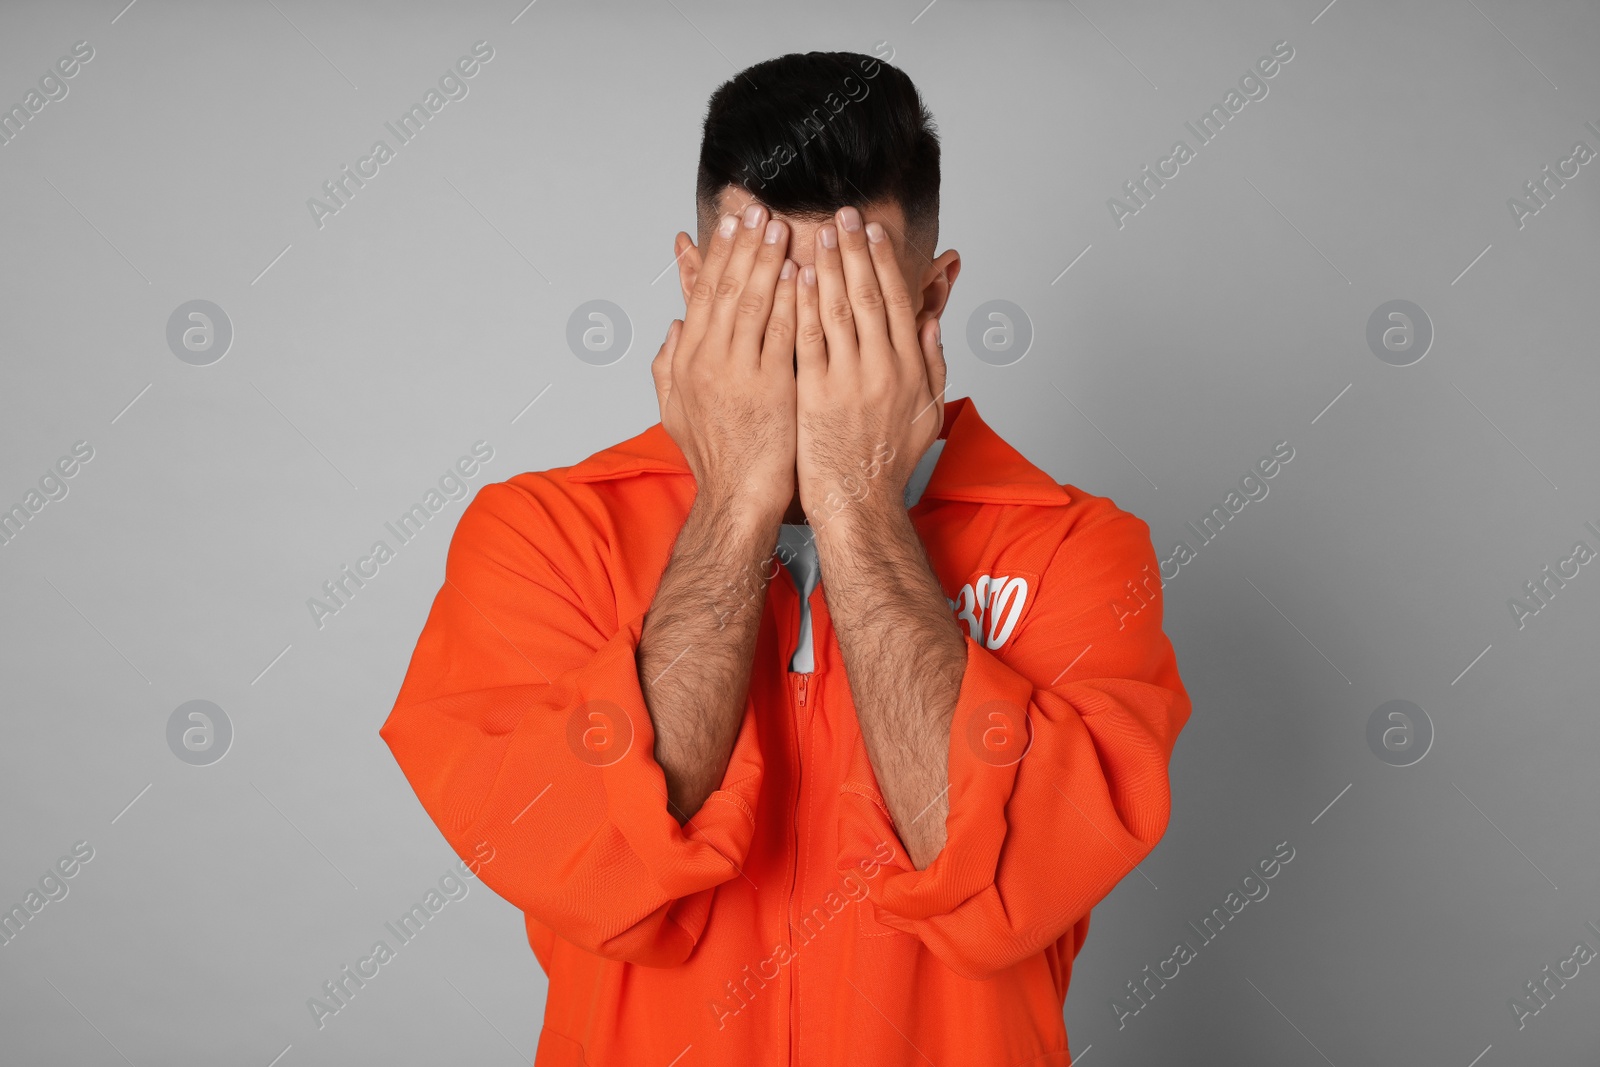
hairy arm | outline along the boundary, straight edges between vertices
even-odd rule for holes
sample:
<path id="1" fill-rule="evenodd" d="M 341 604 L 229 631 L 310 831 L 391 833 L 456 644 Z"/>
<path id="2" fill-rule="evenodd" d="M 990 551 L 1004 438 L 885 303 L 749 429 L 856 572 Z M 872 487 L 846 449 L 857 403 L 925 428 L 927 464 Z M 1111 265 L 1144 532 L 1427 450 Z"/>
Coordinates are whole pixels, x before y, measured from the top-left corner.
<path id="1" fill-rule="evenodd" d="M 945 846 L 948 805 L 948 747 L 952 719 L 966 666 L 965 642 L 905 508 L 887 493 L 874 491 L 863 501 L 849 505 L 817 529 L 819 563 L 828 580 L 823 590 L 838 638 L 865 747 L 896 828 L 916 869 L 925 869 Z"/>
<path id="2" fill-rule="evenodd" d="M 949 735 L 967 666 L 966 638 L 958 627 L 902 500 L 909 475 L 942 428 L 946 369 L 934 314 L 918 323 L 918 299 L 907 286 L 882 224 L 865 222 L 858 208 L 847 205 L 817 229 L 814 265 L 803 270 L 797 293 L 797 486 L 808 516 L 817 516 L 865 470 L 871 483 L 868 493 L 832 514 L 814 520 L 824 592 L 840 645 L 866 752 L 896 829 L 918 871 L 930 865 L 946 843 L 949 779 Z"/>
<path id="3" fill-rule="evenodd" d="M 687 822 L 722 781 L 741 723 L 767 582 L 775 572 L 773 554 L 782 514 L 723 494 L 700 492 L 688 514 L 643 625 L 637 654 L 640 682 L 655 731 L 654 755 L 667 780 L 669 808 L 681 824 Z"/>
<path id="4" fill-rule="evenodd" d="M 656 736 L 654 755 L 666 778 L 669 809 L 680 824 L 687 823 L 722 782 L 741 724 L 764 597 L 779 526 L 794 490 L 794 264 L 786 256 L 788 229 L 754 203 L 740 217 L 723 217 L 701 268 L 692 272 L 685 265 L 686 319 L 673 325 L 652 367 L 664 426 L 679 446 L 696 481 L 697 492 L 643 624 L 636 656 L 641 688 Z"/>

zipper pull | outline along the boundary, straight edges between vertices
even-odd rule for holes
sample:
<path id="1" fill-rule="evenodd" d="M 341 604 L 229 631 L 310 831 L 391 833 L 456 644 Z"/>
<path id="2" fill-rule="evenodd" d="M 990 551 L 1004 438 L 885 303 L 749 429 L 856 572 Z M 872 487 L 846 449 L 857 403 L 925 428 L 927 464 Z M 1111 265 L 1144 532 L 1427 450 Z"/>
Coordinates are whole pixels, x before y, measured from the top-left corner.
<path id="1" fill-rule="evenodd" d="M 809 674 L 801 674 L 799 677 L 799 691 L 798 700 L 799 706 L 804 707 L 806 702 L 808 688 Z"/>

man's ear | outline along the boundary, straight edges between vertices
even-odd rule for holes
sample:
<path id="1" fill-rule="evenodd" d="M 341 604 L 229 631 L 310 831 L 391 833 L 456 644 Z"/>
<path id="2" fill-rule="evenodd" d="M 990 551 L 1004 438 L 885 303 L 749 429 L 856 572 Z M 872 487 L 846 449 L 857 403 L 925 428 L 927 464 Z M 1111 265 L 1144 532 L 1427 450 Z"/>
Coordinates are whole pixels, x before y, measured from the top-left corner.
<path id="1" fill-rule="evenodd" d="M 676 237 L 674 246 L 681 288 L 686 307 L 702 263 L 700 251 L 689 234 L 680 231 Z"/>
<path id="2" fill-rule="evenodd" d="M 947 306 L 951 290 L 961 270 L 960 254 L 951 248 L 938 256 L 924 273 L 924 282 L 922 290 L 922 305 L 915 320 L 919 329 L 930 319 L 940 317 Z"/>

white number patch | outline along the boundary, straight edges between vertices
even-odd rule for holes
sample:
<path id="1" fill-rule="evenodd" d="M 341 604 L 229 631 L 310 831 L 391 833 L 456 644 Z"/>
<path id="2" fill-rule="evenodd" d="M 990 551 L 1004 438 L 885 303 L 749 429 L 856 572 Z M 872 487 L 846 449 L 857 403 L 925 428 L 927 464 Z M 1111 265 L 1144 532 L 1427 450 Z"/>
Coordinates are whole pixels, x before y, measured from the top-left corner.
<path id="1" fill-rule="evenodd" d="M 992 650 L 1000 648 L 1011 636 L 1022 615 L 1029 592 L 1029 581 L 1021 576 L 991 576 L 986 574 L 962 586 L 955 600 L 946 599 L 959 620 L 965 624 L 972 639 Z"/>

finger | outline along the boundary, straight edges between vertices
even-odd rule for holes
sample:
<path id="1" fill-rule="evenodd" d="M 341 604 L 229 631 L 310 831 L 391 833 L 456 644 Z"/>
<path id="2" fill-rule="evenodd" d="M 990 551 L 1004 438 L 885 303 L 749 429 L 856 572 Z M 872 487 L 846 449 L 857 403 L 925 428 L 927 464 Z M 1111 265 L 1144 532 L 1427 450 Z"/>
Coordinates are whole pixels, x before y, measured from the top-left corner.
<path id="1" fill-rule="evenodd" d="M 868 247 L 880 290 L 890 338 L 896 353 L 912 353 L 921 351 L 911 294 L 906 284 L 892 247 L 882 226 L 875 221 L 865 225 Z"/>
<path id="2" fill-rule="evenodd" d="M 733 247 L 733 239 L 739 224 L 739 217 L 730 213 L 722 216 L 710 240 L 705 258 L 697 274 L 688 299 L 682 334 L 686 352 L 692 352 L 705 334 L 713 306 L 718 285 Z"/>
<path id="3" fill-rule="evenodd" d="M 808 264 L 797 272 L 796 296 L 797 300 L 795 354 L 797 379 L 813 381 L 826 374 L 830 362 L 824 329 L 821 320 L 819 292 L 815 267 Z"/>
<path id="4" fill-rule="evenodd" d="M 947 365 L 943 353 L 940 321 L 936 318 L 931 320 L 921 329 L 919 346 L 930 387 L 932 402 L 926 409 L 917 413 L 913 421 L 920 427 L 923 419 L 933 419 L 935 436 L 942 431 L 947 383 Z"/>
<path id="5" fill-rule="evenodd" d="M 763 343 L 760 357 L 763 370 L 770 368 L 773 373 L 794 373 L 796 325 L 796 276 L 798 269 L 792 259 L 784 258 L 776 281 L 771 310 L 766 320 Z"/>
<path id="6" fill-rule="evenodd" d="M 651 371 L 658 399 L 658 403 L 664 422 L 671 388 L 674 355 L 684 322 L 675 318 L 670 324 L 666 336 L 651 365 Z"/>
<path id="7" fill-rule="evenodd" d="M 841 256 L 838 246 L 838 227 L 831 222 L 818 227 L 816 239 L 815 272 L 820 320 L 826 338 L 829 367 L 854 363 L 858 358 L 856 322 L 843 271 Z"/>
<path id="8" fill-rule="evenodd" d="M 757 362 L 764 358 L 762 338 L 766 331 L 773 304 L 779 273 L 789 261 L 786 257 L 788 228 L 782 220 L 769 219 L 765 225 L 745 289 L 739 300 L 733 335 L 734 351 L 749 352 Z"/>
<path id="9" fill-rule="evenodd" d="M 855 321 L 855 329 L 858 341 L 862 346 L 879 344 L 888 340 L 889 332 L 884 311 L 884 299 L 877 277 L 861 215 L 855 207 L 845 206 L 837 211 L 839 248 L 846 287 Z"/>
<path id="10" fill-rule="evenodd" d="M 716 286 L 713 305 L 708 325 L 708 336 L 731 338 L 741 296 L 747 287 L 751 268 L 763 234 L 763 225 L 767 220 L 767 209 L 759 203 L 751 203 L 745 208 L 740 225 L 734 238 L 728 260 Z"/>

